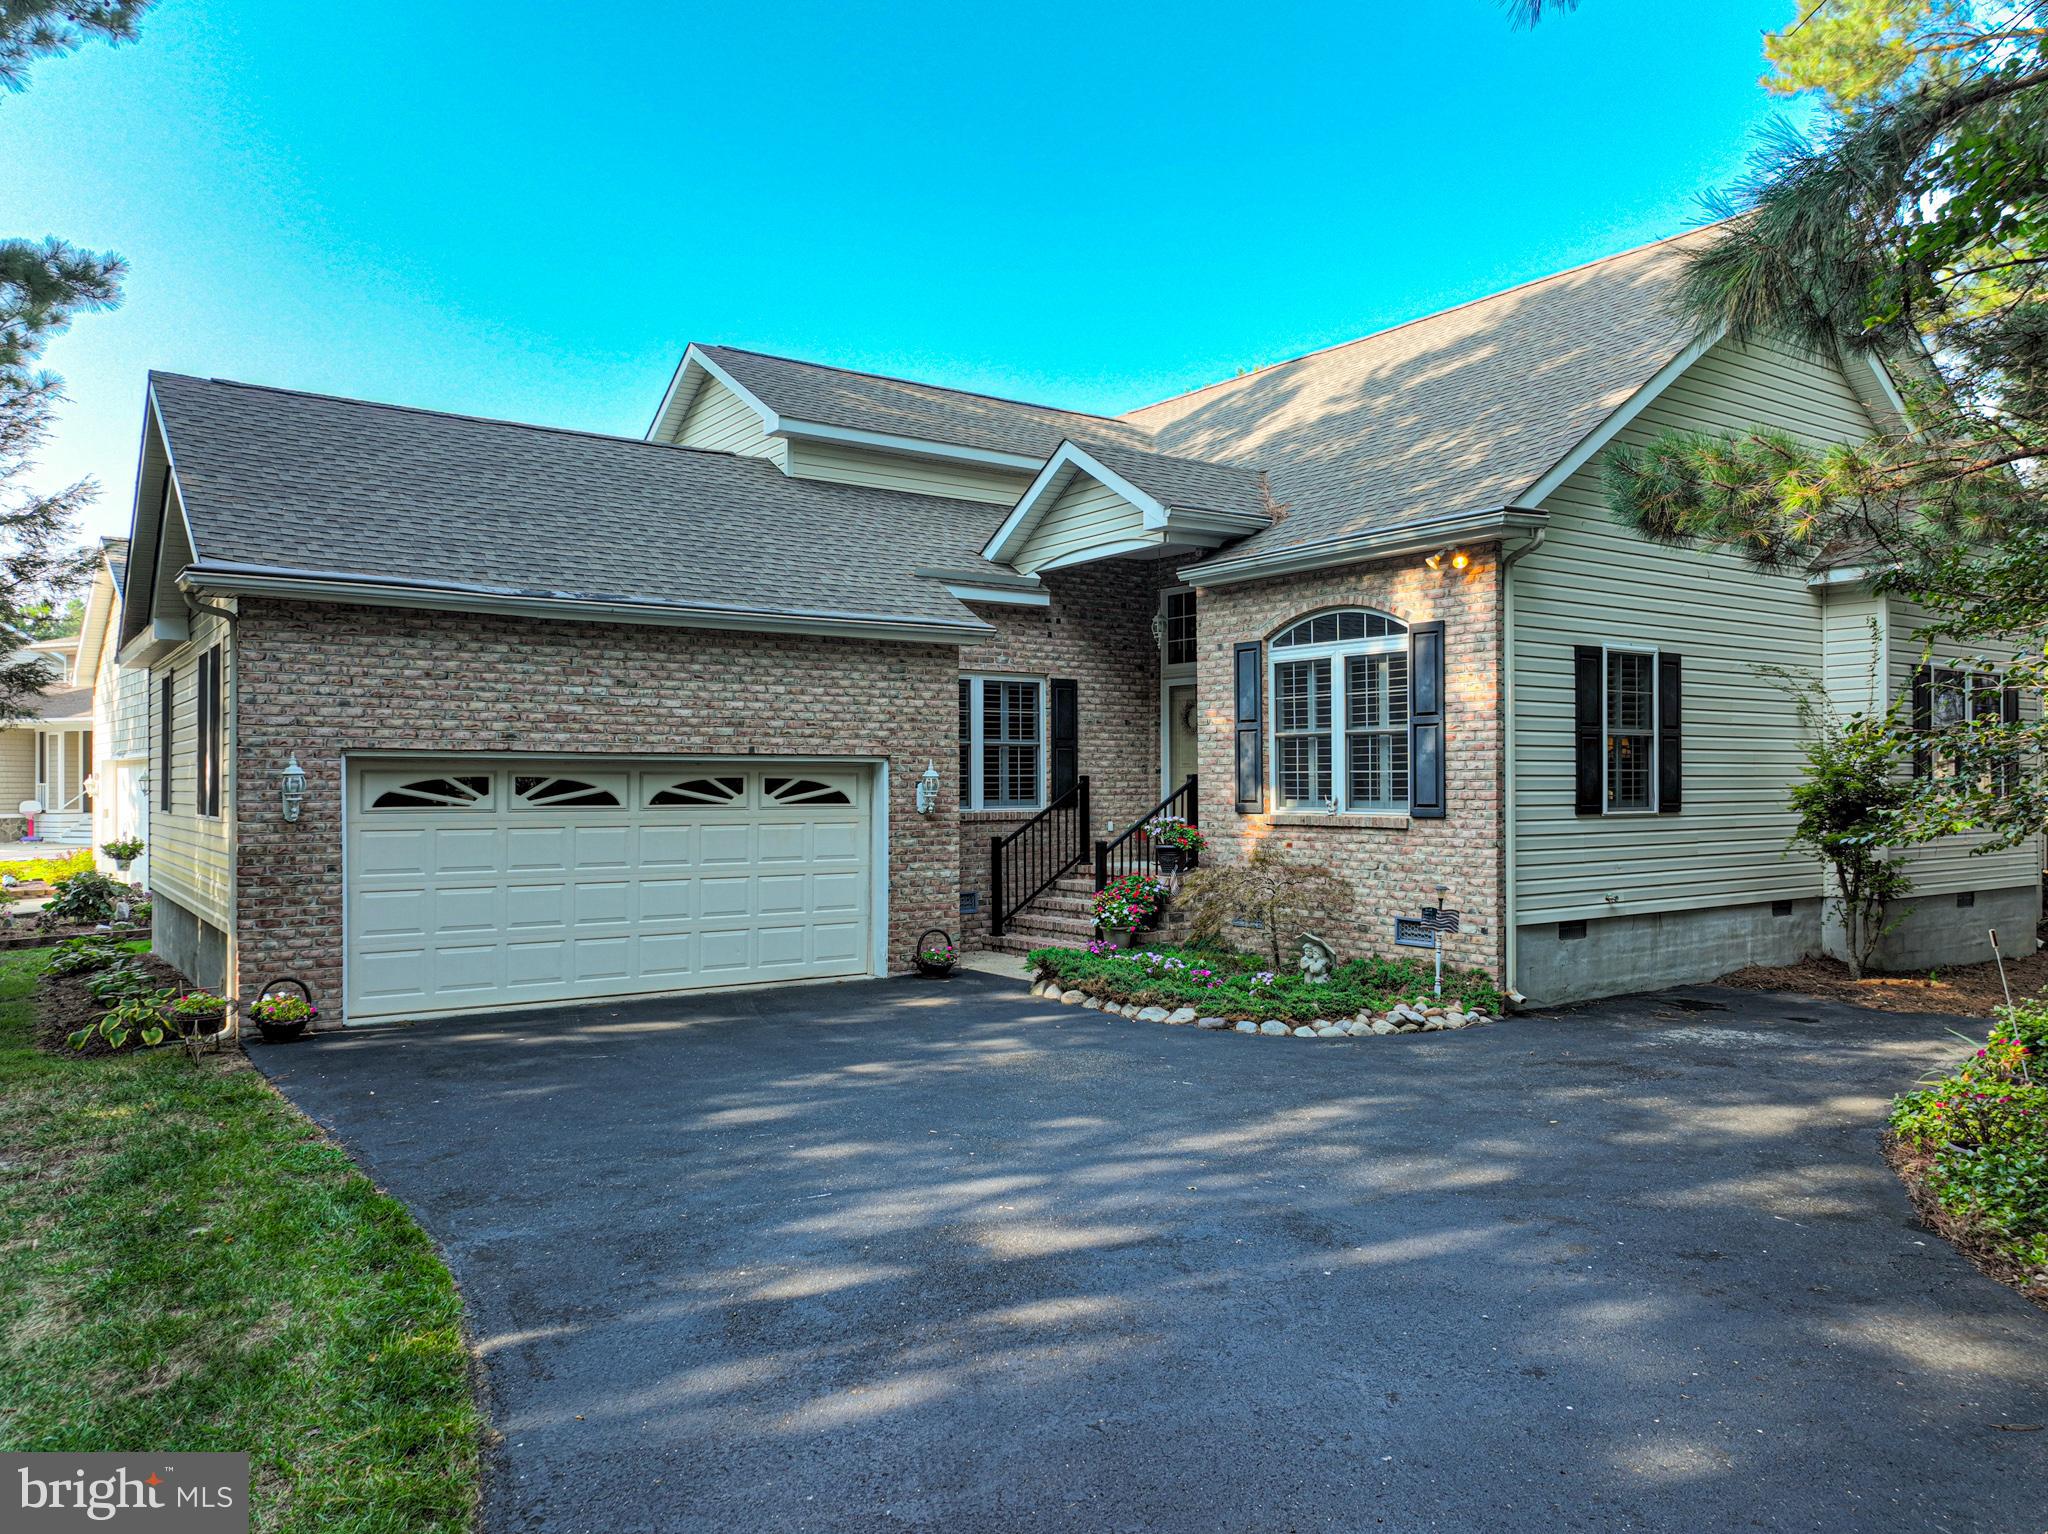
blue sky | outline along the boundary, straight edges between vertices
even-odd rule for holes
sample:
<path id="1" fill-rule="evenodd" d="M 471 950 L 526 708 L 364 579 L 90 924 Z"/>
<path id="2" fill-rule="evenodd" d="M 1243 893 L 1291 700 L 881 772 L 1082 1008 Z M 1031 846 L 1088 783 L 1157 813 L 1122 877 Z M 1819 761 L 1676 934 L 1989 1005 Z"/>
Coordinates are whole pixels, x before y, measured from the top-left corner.
<path id="1" fill-rule="evenodd" d="M 98 477 L 106 489 L 90 531 L 125 531 L 145 370 L 154 367 L 628 434 L 643 431 L 684 344 L 709 339 L 1085 409 L 1117 411 L 1701 223 L 1698 196 L 1738 170 L 1750 132 L 1786 104 L 1759 88 L 1761 32 L 1788 20 L 1792 0 L 1726 0 L 1702 9 L 1655 0 L 1596 0 L 1531 32 L 1512 31 L 1494 0 L 1308 6 L 616 5 L 280 5 L 259 0 L 160 0 L 138 44 L 41 63 L 25 95 L 0 98 L 0 233 L 61 236 L 128 256 L 134 269 L 121 310 L 83 320 L 48 353 L 70 393 L 42 478 Z"/>

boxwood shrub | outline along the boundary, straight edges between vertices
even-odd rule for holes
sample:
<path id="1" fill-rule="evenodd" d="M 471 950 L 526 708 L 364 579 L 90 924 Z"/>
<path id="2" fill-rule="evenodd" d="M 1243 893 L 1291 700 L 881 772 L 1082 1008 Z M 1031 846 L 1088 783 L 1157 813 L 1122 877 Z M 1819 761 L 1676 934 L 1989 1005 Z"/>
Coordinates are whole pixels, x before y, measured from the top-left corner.
<path id="1" fill-rule="evenodd" d="M 1382 1013 L 1401 1001 L 1432 1003 L 1432 962 L 1414 957 L 1360 957 L 1337 966 L 1328 984 L 1310 985 L 1293 972 L 1274 973 L 1262 958 L 1230 950 L 1168 947 L 1127 951 L 1050 948 L 1035 950 L 1027 957 L 1042 979 L 1057 979 L 1063 987 L 1122 1004 L 1200 1008 L 1205 1015 L 1304 1022 L 1319 1018 L 1346 1019 L 1363 1012 Z M 1483 970 L 1444 968 L 1442 1001 L 1468 1011 L 1476 1009 L 1499 1015 L 1501 994 Z"/>

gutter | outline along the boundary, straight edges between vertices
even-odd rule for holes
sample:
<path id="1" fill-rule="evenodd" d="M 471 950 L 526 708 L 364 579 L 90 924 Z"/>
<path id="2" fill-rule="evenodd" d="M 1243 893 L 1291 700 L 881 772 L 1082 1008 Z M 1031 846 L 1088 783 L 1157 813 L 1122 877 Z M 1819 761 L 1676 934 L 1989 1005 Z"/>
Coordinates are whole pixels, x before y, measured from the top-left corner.
<path id="1" fill-rule="evenodd" d="M 176 579 L 180 590 L 395 607 L 696 628 L 936 643 L 974 642 L 992 637 L 994 628 L 970 616 L 966 621 L 749 607 L 735 605 L 664 603 L 617 598 L 586 598 L 558 592 L 530 591 L 392 577 L 375 577 L 243 564 L 201 562 L 187 567 Z"/>
<path id="2" fill-rule="evenodd" d="M 1445 514 L 1325 540 L 1180 566 L 1178 577 L 1196 587 L 1217 587 L 1288 574 L 1433 550 L 1448 543 L 1494 539 L 1519 531 L 1538 531 L 1548 524 L 1547 513 L 1514 507 L 1486 511 Z"/>

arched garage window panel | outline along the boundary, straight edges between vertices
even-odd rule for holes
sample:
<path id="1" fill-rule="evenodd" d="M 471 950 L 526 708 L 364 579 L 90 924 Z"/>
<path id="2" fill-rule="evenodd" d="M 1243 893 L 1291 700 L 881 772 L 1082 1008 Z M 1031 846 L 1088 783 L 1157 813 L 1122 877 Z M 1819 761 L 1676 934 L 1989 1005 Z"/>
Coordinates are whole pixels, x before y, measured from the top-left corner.
<path id="1" fill-rule="evenodd" d="M 843 787 L 810 778 L 767 776 L 764 780 L 764 795 L 769 802 L 781 804 L 817 804 L 848 805 L 853 801 Z"/>
<path id="2" fill-rule="evenodd" d="M 515 799 L 522 806 L 538 808 L 585 807 L 622 807 L 623 800 L 613 788 L 580 778 L 538 775 L 522 776 L 513 779 Z"/>
<path id="3" fill-rule="evenodd" d="M 486 805 L 490 799 L 491 779 L 487 776 L 430 777 L 398 782 L 375 793 L 368 807 L 375 809 L 417 808 L 461 808 Z"/>
<path id="4" fill-rule="evenodd" d="M 1279 809 L 1405 813 L 1410 797 L 1410 683 L 1406 625 L 1388 615 L 1361 608 L 1312 614 L 1285 627 L 1270 641 L 1273 797 Z"/>
<path id="5" fill-rule="evenodd" d="M 734 808 L 742 806 L 745 800 L 745 779 L 740 776 L 718 776 L 714 777 L 690 777 L 656 788 L 646 801 L 650 807 L 705 808 Z"/>

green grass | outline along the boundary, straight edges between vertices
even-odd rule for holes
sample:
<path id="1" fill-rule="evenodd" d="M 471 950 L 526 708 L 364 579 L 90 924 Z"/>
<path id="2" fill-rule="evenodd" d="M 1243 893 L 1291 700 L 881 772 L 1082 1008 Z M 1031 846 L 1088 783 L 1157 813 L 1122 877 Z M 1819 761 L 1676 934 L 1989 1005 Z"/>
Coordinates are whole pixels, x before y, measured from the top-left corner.
<path id="1" fill-rule="evenodd" d="M 446 1267 L 400 1203 L 384 1195 L 237 1056 L 192 1063 L 175 1049 L 62 1059 L 31 1046 L 32 989 L 48 950 L 0 956 L 0 1450 L 249 1451 L 255 1529 L 330 1534 L 448 1534 L 471 1527 L 485 1424 L 471 1396 L 459 1298 Z"/>
<path id="2" fill-rule="evenodd" d="M 1040 976 L 1103 999 L 1148 1006 L 1193 1006 L 1216 1016 L 1306 1022 L 1318 1018 L 1348 1018 L 1365 1011 L 1383 1012 L 1401 1001 L 1434 1001 L 1432 963 L 1409 957 L 1360 957 L 1337 966 L 1327 984 L 1309 985 L 1296 972 L 1271 972 L 1268 960 L 1228 950 L 1171 947 L 1096 954 L 1077 948 L 1034 949 L 1027 957 Z M 1484 971 L 1447 968 L 1443 975 L 1443 1001 L 1500 1014 L 1501 995 Z"/>

